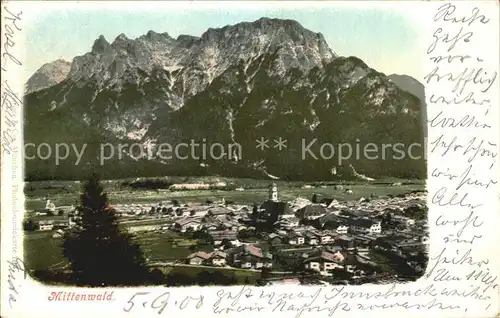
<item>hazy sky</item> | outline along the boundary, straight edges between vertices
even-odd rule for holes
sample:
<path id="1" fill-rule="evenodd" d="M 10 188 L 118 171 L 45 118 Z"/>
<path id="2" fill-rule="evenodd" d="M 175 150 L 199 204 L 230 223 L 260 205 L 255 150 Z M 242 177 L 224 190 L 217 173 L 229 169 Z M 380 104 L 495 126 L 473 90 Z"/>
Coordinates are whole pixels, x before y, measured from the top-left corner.
<path id="1" fill-rule="evenodd" d="M 328 5 L 310 5 L 297 8 L 291 5 L 284 6 L 275 4 L 248 3 L 243 6 L 229 3 L 220 3 L 215 6 L 193 2 L 189 5 L 182 5 L 178 3 L 157 3 L 132 7 L 133 3 L 110 4 L 105 8 L 81 4 L 70 6 L 59 5 L 55 8 L 47 6 L 35 8 L 26 14 L 27 20 L 24 26 L 26 36 L 25 77 L 33 74 L 41 65 L 60 58 L 71 61 L 74 56 L 81 55 L 89 51 L 95 39 L 101 34 L 111 43 L 120 33 L 124 33 L 130 38 L 135 38 L 151 30 L 161 33 L 166 32 L 173 37 L 183 34 L 199 36 L 210 27 L 214 28 L 245 21 L 253 21 L 263 17 L 293 19 L 314 32 L 321 32 L 332 50 L 342 56 L 357 56 L 366 62 L 369 66 L 387 74 L 395 73 L 411 75 L 421 81 L 423 48 L 417 21 L 411 5 L 403 5 L 390 9 L 386 6 L 369 6 L 369 2 L 359 6 L 335 3 Z"/>

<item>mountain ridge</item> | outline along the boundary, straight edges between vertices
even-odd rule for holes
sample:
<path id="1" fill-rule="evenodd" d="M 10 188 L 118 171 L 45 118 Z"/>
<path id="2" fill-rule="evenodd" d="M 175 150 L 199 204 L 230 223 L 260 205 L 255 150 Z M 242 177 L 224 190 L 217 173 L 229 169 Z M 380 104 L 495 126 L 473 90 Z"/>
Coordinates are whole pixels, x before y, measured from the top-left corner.
<path id="1" fill-rule="evenodd" d="M 423 128 L 424 130 L 424 136 L 428 137 L 427 136 L 428 132 L 427 123 L 426 99 L 425 92 L 425 86 L 421 82 L 414 78 L 408 75 L 404 74 L 392 74 L 387 77 L 396 84 L 400 88 L 411 93 L 419 98 L 421 102 L 421 108 L 422 122 L 425 123 Z"/>
<path id="2" fill-rule="evenodd" d="M 254 149 L 255 138 L 263 132 L 275 136 L 282 135 L 291 141 L 318 136 L 323 140 L 355 142 L 356 136 L 407 142 L 420 141 L 420 109 L 418 97 L 398 87 L 385 75 L 370 68 L 358 58 L 337 56 L 321 35 L 304 28 L 297 21 L 264 18 L 251 22 L 245 22 L 206 31 L 199 37 L 180 35 L 175 39 L 164 33 L 148 32 L 133 40 L 120 33 L 111 44 L 102 36 L 98 37 L 89 52 L 74 58 L 68 75 L 63 81 L 43 90 L 26 95 L 27 108 L 25 133 L 29 141 L 55 140 L 82 143 L 88 140 L 95 144 L 105 141 L 121 142 L 132 141 L 153 149 L 161 143 L 203 139 L 241 143 L 245 149 Z M 257 175 L 263 171 L 286 178 L 338 178 L 329 174 L 335 164 L 297 158 L 295 146 L 291 153 L 279 154 L 272 152 L 265 156 L 252 153 L 234 162 L 227 159 L 208 162 L 172 160 L 166 163 L 155 160 L 122 160 L 106 171 L 118 176 L 129 173 L 156 174 L 154 173 Z M 419 162 L 389 162 L 377 174 L 423 176 L 426 167 Z M 70 166 L 47 169 L 38 162 L 27 162 L 27 173 L 58 177 L 62 174 L 78 173 Z M 376 173 L 371 162 L 355 162 L 356 170 L 367 175 Z M 49 132 L 39 122 L 54 121 L 61 123 Z M 86 162 L 91 163 L 93 158 L 87 157 Z"/>
<path id="3" fill-rule="evenodd" d="M 65 79 L 68 74 L 70 70 L 71 63 L 62 59 L 60 59 L 47 63 L 46 63 L 39 68 L 28 80 L 25 84 L 25 93 L 27 94 L 50 87 L 59 83 Z"/>

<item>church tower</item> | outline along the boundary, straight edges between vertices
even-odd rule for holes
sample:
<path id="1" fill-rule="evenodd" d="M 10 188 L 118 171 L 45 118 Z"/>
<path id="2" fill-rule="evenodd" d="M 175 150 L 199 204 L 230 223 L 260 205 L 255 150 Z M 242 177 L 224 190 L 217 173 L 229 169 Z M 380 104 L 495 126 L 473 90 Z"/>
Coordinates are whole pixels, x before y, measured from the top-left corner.
<path id="1" fill-rule="evenodd" d="M 277 186 L 274 182 L 270 185 L 269 190 L 269 200 L 275 202 L 279 201 L 278 200 L 278 193 Z"/>

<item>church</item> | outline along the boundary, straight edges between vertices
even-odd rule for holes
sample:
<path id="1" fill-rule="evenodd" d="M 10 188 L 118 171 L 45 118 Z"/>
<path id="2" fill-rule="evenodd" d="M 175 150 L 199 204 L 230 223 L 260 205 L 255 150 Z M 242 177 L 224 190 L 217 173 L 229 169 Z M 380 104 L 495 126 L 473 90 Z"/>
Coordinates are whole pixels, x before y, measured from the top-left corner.
<path id="1" fill-rule="evenodd" d="M 273 182 L 269 187 L 269 201 L 278 202 L 278 191 L 276 183 Z"/>
<path id="2" fill-rule="evenodd" d="M 293 215 L 293 210 L 287 202 L 280 201 L 278 195 L 278 189 L 276 183 L 273 182 L 269 187 L 268 196 L 268 200 L 264 201 L 260 208 L 261 213 L 259 218 L 264 219 L 269 226 L 271 226 L 277 222 L 280 221 L 283 215 Z"/>

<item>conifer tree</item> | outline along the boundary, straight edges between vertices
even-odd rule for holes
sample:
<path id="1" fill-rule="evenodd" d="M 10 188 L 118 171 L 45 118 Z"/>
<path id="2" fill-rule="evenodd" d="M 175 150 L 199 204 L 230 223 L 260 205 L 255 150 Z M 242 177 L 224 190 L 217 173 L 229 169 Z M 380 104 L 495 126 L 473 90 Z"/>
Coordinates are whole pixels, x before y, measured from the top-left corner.
<path id="1" fill-rule="evenodd" d="M 318 203 L 318 199 L 317 194 L 314 193 L 312 196 L 311 201 L 313 204 L 317 204 Z"/>
<path id="2" fill-rule="evenodd" d="M 144 285 L 150 282 L 151 276 L 147 268 L 145 259 L 139 245 L 133 241 L 133 237 L 128 233 L 119 229 L 117 218 L 114 211 L 109 205 L 107 195 L 100 184 L 99 179 L 96 175 L 93 175 L 83 187 L 83 192 L 80 197 L 80 205 L 77 209 L 75 221 L 76 225 L 65 234 L 63 245 L 63 254 L 69 261 L 72 272 L 72 282 L 78 285 L 95 286 L 109 286 Z"/>

